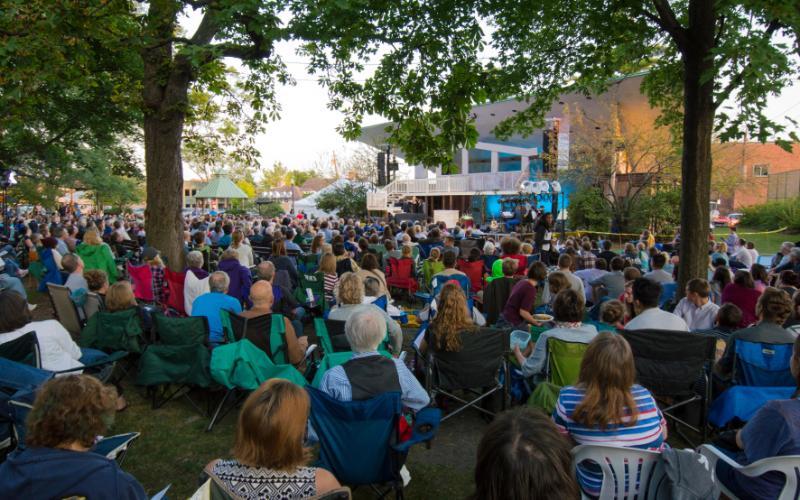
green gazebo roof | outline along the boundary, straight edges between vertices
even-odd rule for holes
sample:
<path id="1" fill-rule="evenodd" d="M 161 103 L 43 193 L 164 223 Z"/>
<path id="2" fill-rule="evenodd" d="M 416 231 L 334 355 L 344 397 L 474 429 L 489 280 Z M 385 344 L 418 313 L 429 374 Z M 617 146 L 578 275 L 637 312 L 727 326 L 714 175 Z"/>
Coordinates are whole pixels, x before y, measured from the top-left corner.
<path id="1" fill-rule="evenodd" d="M 214 199 L 243 199 L 248 198 L 247 194 L 227 177 L 218 175 L 212 178 L 209 183 L 196 194 L 195 198 Z"/>

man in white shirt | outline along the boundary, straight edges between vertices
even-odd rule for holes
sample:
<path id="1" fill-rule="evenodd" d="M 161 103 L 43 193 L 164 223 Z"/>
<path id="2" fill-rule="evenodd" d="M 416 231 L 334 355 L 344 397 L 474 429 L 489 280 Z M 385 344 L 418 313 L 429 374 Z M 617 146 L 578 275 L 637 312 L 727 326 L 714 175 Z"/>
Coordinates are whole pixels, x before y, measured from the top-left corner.
<path id="1" fill-rule="evenodd" d="M 755 245 L 752 241 L 748 241 L 745 246 L 748 251 L 751 255 L 753 263 L 757 263 L 760 255 L 758 251 L 758 250 L 755 249 Z"/>
<path id="2" fill-rule="evenodd" d="M 648 329 L 682 331 L 690 331 L 684 319 L 658 308 L 662 287 L 660 283 L 647 278 L 639 278 L 634 281 L 633 290 L 634 308 L 637 315 L 625 325 L 625 330 L 639 330 Z"/>
<path id="3" fill-rule="evenodd" d="M 713 328 L 719 307 L 710 300 L 710 285 L 705 279 L 694 279 L 688 282 L 686 289 L 686 295 L 677 305 L 674 311 L 675 315 L 683 319 L 687 324 L 691 331 L 706 330 Z"/>
<path id="4" fill-rule="evenodd" d="M 740 240 L 740 244 L 737 251 L 731 256 L 731 260 L 740 263 L 738 267 L 744 269 L 749 270 L 752 266 L 754 262 L 753 258 L 753 254 L 747 249 L 747 242 L 744 240 Z"/>

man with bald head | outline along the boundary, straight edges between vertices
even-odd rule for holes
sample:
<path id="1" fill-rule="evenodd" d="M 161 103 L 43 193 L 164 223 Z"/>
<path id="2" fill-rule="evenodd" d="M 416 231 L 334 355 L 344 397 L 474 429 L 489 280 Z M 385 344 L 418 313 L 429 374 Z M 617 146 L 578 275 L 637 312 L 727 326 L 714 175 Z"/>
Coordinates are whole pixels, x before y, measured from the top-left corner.
<path id="1" fill-rule="evenodd" d="M 291 289 L 276 282 L 276 270 L 274 264 L 269 261 L 263 261 L 257 265 L 257 273 L 258 279 L 267 281 L 272 285 L 273 301 L 272 307 L 274 311 L 283 315 L 289 319 L 298 335 L 302 336 L 304 332 L 303 319 L 305 315 L 305 310 L 299 304 L 294 297 Z M 286 283 L 290 282 L 287 278 Z"/>
<path id="2" fill-rule="evenodd" d="M 250 294 L 250 298 L 253 304 L 251 308 L 241 313 L 241 317 L 250 318 L 273 314 L 272 308 L 274 300 L 272 286 L 268 281 L 262 280 L 257 282 L 251 287 Z M 292 323 L 284 315 L 285 338 L 287 349 L 287 357 L 292 364 L 298 364 L 303 361 L 308 344 L 308 340 L 306 336 L 302 336 L 298 338 Z"/>

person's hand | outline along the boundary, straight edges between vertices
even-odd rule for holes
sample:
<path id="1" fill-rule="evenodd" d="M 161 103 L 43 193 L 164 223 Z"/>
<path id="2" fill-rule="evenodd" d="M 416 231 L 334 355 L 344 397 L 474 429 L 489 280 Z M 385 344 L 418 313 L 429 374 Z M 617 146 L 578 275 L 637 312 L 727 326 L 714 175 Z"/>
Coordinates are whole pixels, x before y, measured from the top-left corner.
<path id="1" fill-rule="evenodd" d="M 521 349 L 520 351 L 519 345 L 515 345 L 513 348 L 513 352 L 515 356 L 522 356 Z"/>
<path id="2" fill-rule="evenodd" d="M 531 323 L 534 326 L 540 327 L 544 325 L 544 322 L 535 320 L 532 320 Z"/>

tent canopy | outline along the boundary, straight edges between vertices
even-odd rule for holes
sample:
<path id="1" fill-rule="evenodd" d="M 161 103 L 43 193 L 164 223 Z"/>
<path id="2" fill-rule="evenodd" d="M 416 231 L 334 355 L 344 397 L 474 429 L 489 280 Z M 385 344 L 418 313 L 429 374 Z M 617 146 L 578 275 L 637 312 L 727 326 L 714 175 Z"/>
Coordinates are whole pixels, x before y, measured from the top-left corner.
<path id="1" fill-rule="evenodd" d="M 244 199 L 248 198 L 247 194 L 243 191 L 226 176 L 217 175 L 212 178 L 210 182 L 195 195 L 196 199 L 202 198 L 205 199 Z"/>
<path id="2" fill-rule="evenodd" d="M 351 181 L 344 179 L 339 179 L 326 187 L 294 203 L 294 208 L 296 213 L 303 211 L 310 217 L 316 217 L 314 218 L 335 216 L 337 211 L 327 212 L 317 208 L 316 204 L 319 197 L 325 193 L 333 190 L 340 186 L 350 184 L 359 185 L 363 183 Z"/>

